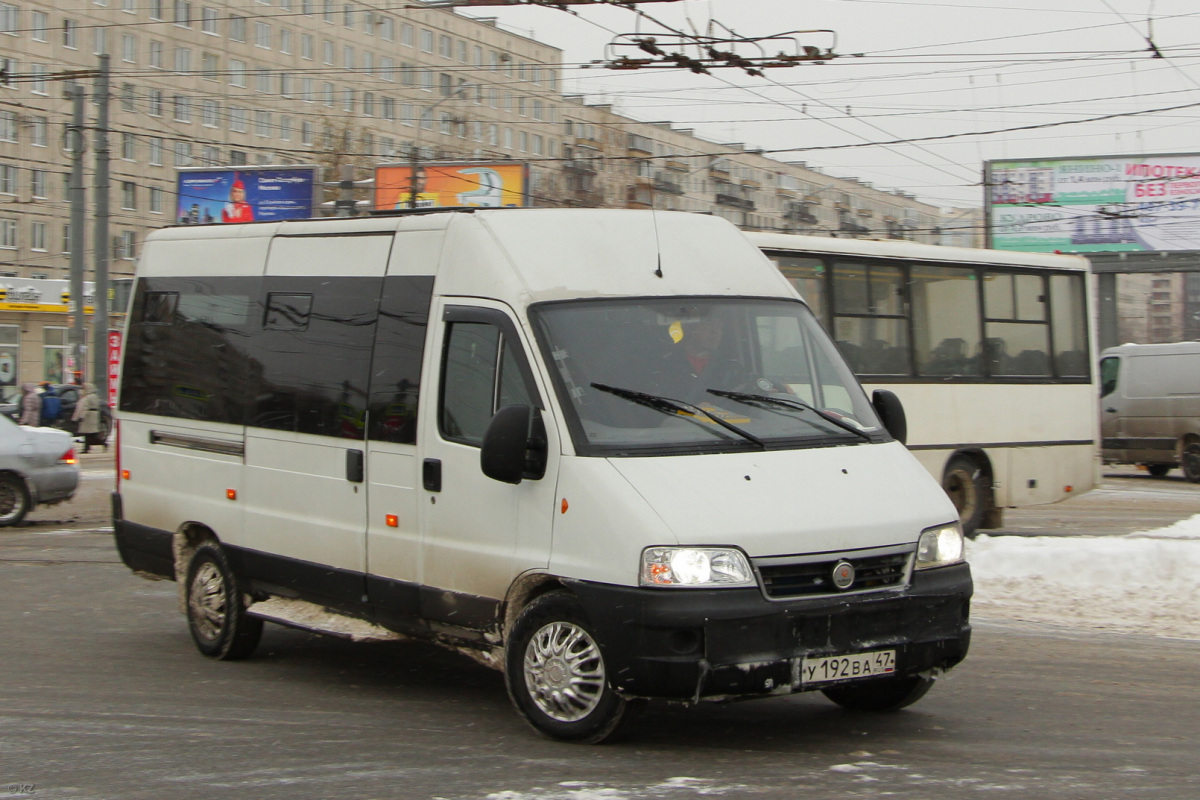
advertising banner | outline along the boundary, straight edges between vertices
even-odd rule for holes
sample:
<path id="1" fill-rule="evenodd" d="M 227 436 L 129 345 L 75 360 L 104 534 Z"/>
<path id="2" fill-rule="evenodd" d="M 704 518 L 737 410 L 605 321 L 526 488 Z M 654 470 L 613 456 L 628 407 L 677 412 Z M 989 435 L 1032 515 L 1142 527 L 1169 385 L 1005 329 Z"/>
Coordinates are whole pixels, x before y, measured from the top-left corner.
<path id="1" fill-rule="evenodd" d="M 210 224 L 307 219 L 314 216 L 319 170 L 316 166 L 293 167 L 246 167 L 214 169 L 178 169 L 176 221 L 180 224 Z"/>
<path id="2" fill-rule="evenodd" d="M 458 163 L 424 163 L 418 166 L 417 184 L 414 188 L 412 166 L 407 164 L 381 165 L 376 167 L 374 209 L 389 210 L 408 208 L 415 192 L 415 207 L 422 208 L 463 206 L 486 207 L 522 207 L 526 204 L 527 169 L 525 164 L 508 162 L 501 163 L 462 162 Z"/>
<path id="3" fill-rule="evenodd" d="M 987 162 L 985 169 L 989 247 L 1005 250 L 1072 253 L 1200 250 L 1200 154 L 1168 154 Z"/>

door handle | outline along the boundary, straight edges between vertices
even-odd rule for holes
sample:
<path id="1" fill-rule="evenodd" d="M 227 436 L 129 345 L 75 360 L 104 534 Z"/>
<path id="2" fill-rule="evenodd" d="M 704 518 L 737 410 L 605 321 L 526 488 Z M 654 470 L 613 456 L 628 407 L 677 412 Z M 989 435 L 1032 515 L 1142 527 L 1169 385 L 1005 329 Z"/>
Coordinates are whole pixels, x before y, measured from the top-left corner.
<path id="1" fill-rule="evenodd" d="M 1105 409 L 1106 412 L 1111 413 L 1116 413 L 1118 409 L 1110 407 Z"/>
<path id="2" fill-rule="evenodd" d="M 442 476 L 441 463 L 440 459 L 428 458 L 423 460 L 422 470 L 423 486 L 427 491 L 436 492 L 441 492 Z"/>
<path id="3" fill-rule="evenodd" d="M 361 483 L 364 479 L 364 466 L 363 451 L 355 449 L 350 449 L 346 451 L 346 478 L 348 482 Z"/>

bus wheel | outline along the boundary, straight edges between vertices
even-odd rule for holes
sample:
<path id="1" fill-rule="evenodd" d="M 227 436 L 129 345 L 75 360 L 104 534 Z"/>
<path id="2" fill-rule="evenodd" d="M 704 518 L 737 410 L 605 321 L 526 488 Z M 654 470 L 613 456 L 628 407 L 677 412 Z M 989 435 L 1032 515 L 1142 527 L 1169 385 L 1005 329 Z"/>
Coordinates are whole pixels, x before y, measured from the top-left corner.
<path id="1" fill-rule="evenodd" d="M 947 464 L 943 480 L 943 488 L 952 501 L 959 514 L 964 534 L 973 539 L 987 511 L 988 502 L 988 493 L 983 470 L 976 461 L 966 456 L 957 455 L 951 458 Z"/>
<path id="2" fill-rule="evenodd" d="M 505 654 L 505 680 L 509 695 L 518 712 L 539 732 L 551 738 L 578 743 L 599 743 L 616 735 L 636 710 L 635 704 L 617 695 L 608 683 L 603 656 L 581 608 L 570 594 L 559 590 L 538 597 L 523 610 L 514 623 Z"/>
<path id="3" fill-rule="evenodd" d="M 883 712 L 900 710 L 920 700 L 932 686 L 935 680 L 917 675 L 903 678 L 889 678 L 866 681 L 859 683 L 835 686 L 822 690 L 827 698 L 846 709 L 856 711 Z"/>
<path id="4" fill-rule="evenodd" d="M 1171 469 L 1173 465 L 1167 464 L 1147 464 L 1146 467 L 1149 474 L 1154 477 L 1164 477 Z"/>
<path id="5" fill-rule="evenodd" d="M 1200 442 L 1195 441 L 1191 441 L 1184 446 L 1181 459 L 1181 466 L 1184 475 L 1189 482 L 1200 483 Z"/>
<path id="6" fill-rule="evenodd" d="M 263 621 L 248 615 L 237 580 L 219 544 L 210 540 L 202 543 L 197 547 L 189 563 L 187 574 L 187 617 L 192 638 L 202 654 L 219 660 L 233 660 L 245 658 L 252 654 L 262 635 Z"/>

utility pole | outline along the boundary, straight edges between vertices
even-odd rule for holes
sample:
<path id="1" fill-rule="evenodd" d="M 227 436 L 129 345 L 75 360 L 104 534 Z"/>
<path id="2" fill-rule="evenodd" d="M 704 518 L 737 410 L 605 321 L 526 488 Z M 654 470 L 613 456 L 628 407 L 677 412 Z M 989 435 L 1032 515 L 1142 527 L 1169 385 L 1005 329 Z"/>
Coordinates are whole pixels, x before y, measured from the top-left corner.
<path id="1" fill-rule="evenodd" d="M 418 197 L 423 189 L 421 176 L 420 155 L 419 146 L 415 143 L 410 146 L 410 188 L 408 206 L 410 208 L 417 208 Z"/>
<path id="2" fill-rule="evenodd" d="M 354 196 L 354 165 L 346 163 L 340 166 L 339 197 L 335 202 L 336 216 L 343 217 L 357 216 L 356 203 Z"/>
<path id="3" fill-rule="evenodd" d="M 85 200 L 83 177 L 83 156 L 85 148 L 84 127 L 84 88 L 73 81 L 65 86 L 65 95 L 72 103 L 72 121 L 65 134 L 66 151 L 71 155 L 71 169 L 69 177 L 70 222 L 70 300 L 74 308 L 71 326 L 68 333 L 72 360 L 74 370 L 82 370 L 82 349 L 85 338 L 83 312 Z"/>
<path id="4" fill-rule="evenodd" d="M 107 403 L 108 316 L 109 230 L 109 164 L 110 154 L 108 144 L 109 108 L 109 55 L 99 55 L 100 67 L 95 80 L 94 96 L 98 105 L 96 128 L 94 134 L 95 150 L 95 183 L 94 194 L 95 210 L 94 245 L 94 303 L 92 339 L 92 369 L 90 380 L 97 388 L 97 396 Z M 82 295 L 80 295 L 78 315 L 82 316 Z"/>

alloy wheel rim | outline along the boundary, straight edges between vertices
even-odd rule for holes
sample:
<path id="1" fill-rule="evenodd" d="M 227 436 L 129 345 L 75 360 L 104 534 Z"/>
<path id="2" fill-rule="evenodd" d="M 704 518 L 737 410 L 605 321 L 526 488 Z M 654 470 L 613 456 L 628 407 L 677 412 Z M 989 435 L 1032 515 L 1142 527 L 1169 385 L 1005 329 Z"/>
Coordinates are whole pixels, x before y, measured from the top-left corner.
<path id="1" fill-rule="evenodd" d="M 199 567 L 191 585 L 189 595 L 189 606 L 196 631 L 205 640 L 212 641 L 218 638 L 225 626 L 226 614 L 225 586 L 223 576 L 215 564 L 207 562 Z"/>
<path id="2" fill-rule="evenodd" d="M 524 677 L 530 695 L 537 708 L 551 718 L 561 722 L 575 722 L 587 717 L 599 705 L 605 685 L 605 674 L 603 660 L 598 647 L 586 630 L 570 622 L 558 621 L 544 626 L 537 631 L 527 645 L 524 660 Z"/>

